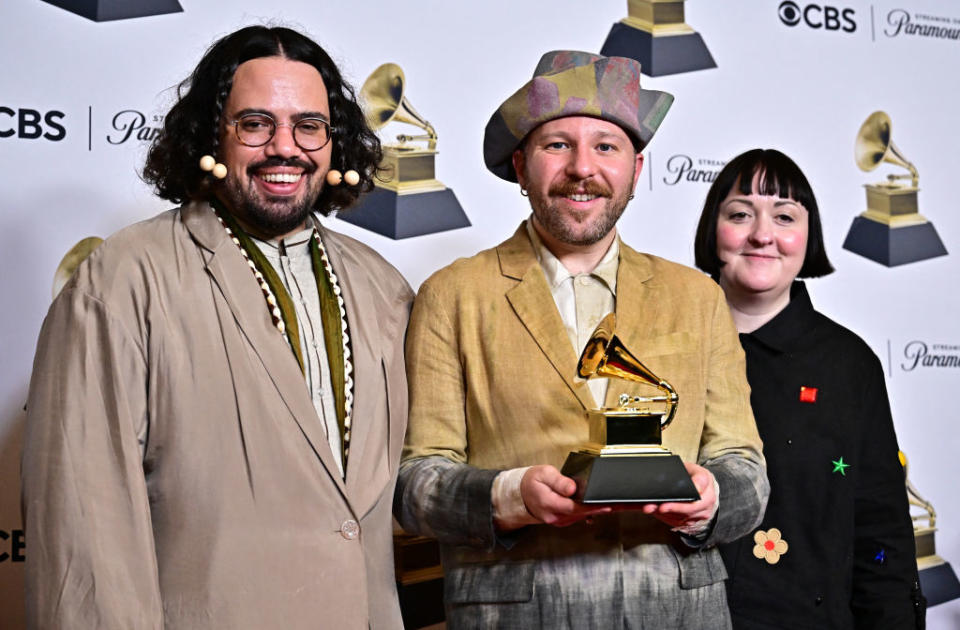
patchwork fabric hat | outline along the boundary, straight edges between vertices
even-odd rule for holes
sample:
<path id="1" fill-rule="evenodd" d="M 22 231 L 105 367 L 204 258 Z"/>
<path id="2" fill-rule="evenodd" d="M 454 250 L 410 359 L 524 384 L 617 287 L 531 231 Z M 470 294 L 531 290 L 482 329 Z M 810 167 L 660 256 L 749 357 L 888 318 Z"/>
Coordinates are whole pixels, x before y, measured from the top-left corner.
<path id="1" fill-rule="evenodd" d="M 622 57 L 606 57 L 591 53 L 575 51 L 552 51 L 543 55 L 530 81 L 506 100 L 492 116 L 486 127 L 484 141 L 484 158 L 487 168 L 497 176 L 512 182 L 518 181 L 512 165 L 512 154 L 529 132 L 544 122 L 568 116 L 590 116 L 613 122 L 625 130 L 642 149 L 649 143 L 675 99 L 670 93 L 640 88 L 641 63 L 633 59 Z"/>

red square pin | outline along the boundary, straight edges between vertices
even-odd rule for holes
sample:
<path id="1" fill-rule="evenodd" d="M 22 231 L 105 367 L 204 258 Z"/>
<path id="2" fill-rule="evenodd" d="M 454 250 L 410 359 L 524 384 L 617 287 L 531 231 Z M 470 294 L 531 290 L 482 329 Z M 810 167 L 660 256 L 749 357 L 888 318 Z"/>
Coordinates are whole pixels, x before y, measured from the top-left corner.
<path id="1" fill-rule="evenodd" d="M 799 401 L 807 403 L 815 403 L 817 396 L 818 388 L 812 387 L 801 386 L 799 396 Z"/>

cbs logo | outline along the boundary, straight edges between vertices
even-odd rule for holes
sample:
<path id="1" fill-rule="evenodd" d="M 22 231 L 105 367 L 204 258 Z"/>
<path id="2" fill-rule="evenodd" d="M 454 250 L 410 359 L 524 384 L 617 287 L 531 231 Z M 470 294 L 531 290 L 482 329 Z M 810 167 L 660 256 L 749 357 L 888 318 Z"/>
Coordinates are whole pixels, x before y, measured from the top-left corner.
<path id="1" fill-rule="evenodd" d="M 11 531 L 0 530 L 0 563 L 7 561 L 16 562 L 25 562 L 25 555 L 24 551 L 26 547 L 23 530 L 9 530 Z"/>
<path id="2" fill-rule="evenodd" d="M 808 4 L 802 7 L 792 0 L 785 0 L 779 5 L 778 12 L 780 20 L 789 27 L 797 26 L 802 20 L 809 27 L 815 29 L 823 29 L 829 31 L 836 31 L 840 30 L 851 33 L 856 31 L 856 23 L 854 19 L 855 12 L 853 8 L 846 8 L 842 9 L 828 5 Z"/>
<path id="3" fill-rule="evenodd" d="M 53 110 L 42 113 L 34 109 L 22 108 L 16 110 L 0 105 L 0 138 L 15 136 L 22 139 L 36 139 L 41 137 L 53 141 L 60 141 L 66 136 L 66 128 L 60 123 L 65 116 L 62 111 Z"/>

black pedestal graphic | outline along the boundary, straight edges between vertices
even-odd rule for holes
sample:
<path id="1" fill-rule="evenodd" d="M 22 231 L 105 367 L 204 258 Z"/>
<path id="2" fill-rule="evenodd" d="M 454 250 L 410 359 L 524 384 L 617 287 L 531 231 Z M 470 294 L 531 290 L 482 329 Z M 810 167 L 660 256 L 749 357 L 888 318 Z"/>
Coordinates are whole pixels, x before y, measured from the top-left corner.
<path id="1" fill-rule="evenodd" d="M 717 65 L 699 33 L 689 33 L 656 37 L 645 31 L 617 22 L 613 26 L 601 50 L 601 55 L 628 57 L 638 60 L 641 64 L 641 71 L 648 76 L 660 76 L 716 67 Z"/>
<path id="2" fill-rule="evenodd" d="M 949 563 L 944 563 L 919 571 L 922 593 L 926 597 L 928 607 L 937 605 L 960 597 L 960 582 Z"/>
<path id="3" fill-rule="evenodd" d="M 843 244 L 843 248 L 889 267 L 905 264 L 948 254 L 932 223 L 926 223 L 894 228 L 858 215 L 854 220 Z"/>
<path id="4" fill-rule="evenodd" d="M 368 194 L 361 197 L 359 205 L 336 215 L 340 219 L 396 240 L 400 239 L 470 226 L 470 222 L 452 190 L 448 188 L 441 190 L 402 195 L 384 188 L 376 188 Z"/>
<path id="5" fill-rule="evenodd" d="M 177 0 L 42 0 L 48 3 L 96 22 L 101 22 L 183 12 L 183 8 Z"/>

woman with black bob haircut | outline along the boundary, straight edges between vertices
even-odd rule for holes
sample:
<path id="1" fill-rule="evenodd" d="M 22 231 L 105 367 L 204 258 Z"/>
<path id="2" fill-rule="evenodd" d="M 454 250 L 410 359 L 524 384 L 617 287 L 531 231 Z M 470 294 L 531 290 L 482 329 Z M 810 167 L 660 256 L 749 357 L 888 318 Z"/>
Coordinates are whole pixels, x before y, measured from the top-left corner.
<path id="1" fill-rule="evenodd" d="M 881 363 L 860 337 L 814 310 L 802 278 L 819 277 L 833 272 L 824 248 L 819 211 L 811 186 L 798 166 L 780 151 L 755 149 L 735 157 L 722 170 L 708 192 L 695 237 L 696 265 L 716 279 L 724 290 L 745 353 L 753 410 L 764 447 L 772 493 L 762 522 L 754 534 L 720 547 L 728 571 L 727 594 L 735 630 L 863 629 L 903 629 L 924 627 L 924 602 L 918 586 L 914 537 Z"/>
<path id="2" fill-rule="evenodd" d="M 737 156 L 722 169 L 709 190 L 699 222 L 695 242 L 695 265 L 715 278 L 719 275 L 721 264 L 716 247 L 716 229 L 720 205 L 736 185 L 739 192 L 746 195 L 755 192 L 765 195 L 776 195 L 793 199 L 807 210 L 809 221 L 809 235 L 803 266 L 798 275 L 801 279 L 825 276 L 835 271 L 827 257 L 823 241 L 819 211 L 814 194 L 806 177 L 796 164 L 786 155 L 774 149 L 753 149 Z M 753 179 L 752 175 L 759 172 L 765 173 L 761 181 L 762 190 L 752 191 Z"/>
<path id="3" fill-rule="evenodd" d="M 320 74 L 328 94 L 332 140 L 331 167 L 344 172 L 349 169 L 356 170 L 361 179 L 357 185 L 324 186 L 313 210 L 325 215 L 347 208 L 364 192 L 372 190 L 382 154 L 379 138 L 370 130 L 351 86 L 344 82 L 336 66 L 324 50 L 308 38 L 288 28 L 257 26 L 244 28 L 216 42 L 207 52 L 193 73 L 177 87 L 178 101 L 166 115 L 161 132 L 148 151 L 142 179 L 153 185 L 158 196 L 178 204 L 194 200 L 213 201 L 216 180 L 197 166 L 204 155 L 217 156 L 223 112 L 237 68 L 244 62 L 265 57 L 279 57 L 312 65 Z"/>

